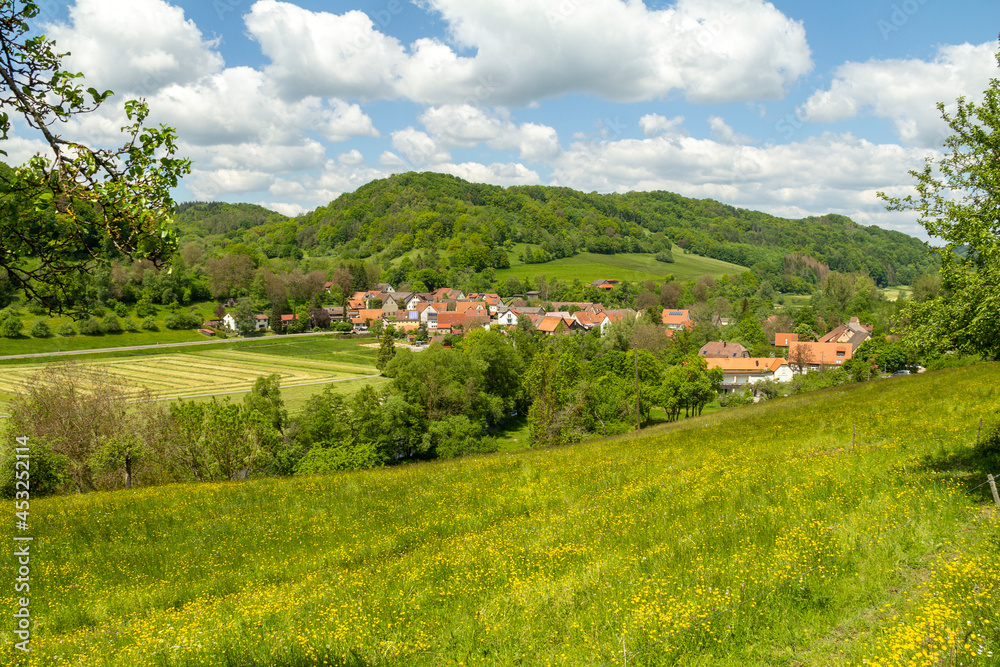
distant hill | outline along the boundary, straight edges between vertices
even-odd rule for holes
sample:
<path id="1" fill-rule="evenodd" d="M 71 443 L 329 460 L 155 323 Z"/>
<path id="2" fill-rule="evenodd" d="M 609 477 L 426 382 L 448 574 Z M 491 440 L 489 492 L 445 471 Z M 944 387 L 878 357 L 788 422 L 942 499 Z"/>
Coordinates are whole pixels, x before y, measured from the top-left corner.
<path id="1" fill-rule="evenodd" d="M 223 202 L 189 202 L 177 206 L 175 220 L 186 233 L 202 237 L 219 236 L 234 238 L 240 236 L 239 232 L 268 223 L 279 223 L 289 218 L 259 205 L 243 203 L 232 204 Z"/>
<path id="2" fill-rule="evenodd" d="M 928 253 L 924 243 L 903 233 L 860 225 L 843 216 L 833 215 L 790 220 L 709 200 L 693 199 L 662 191 L 615 194 L 582 193 L 569 188 L 548 186 L 501 186 L 473 183 L 446 174 L 410 172 L 371 182 L 311 212 L 292 219 L 255 205 L 192 203 L 178 208 L 182 236 L 205 238 L 210 245 L 247 244 L 272 257 L 330 253 L 348 258 L 394 259 L 416 249 L 445 250 L 452 269 L 507 269 L 514 244 L 526 244 L 517 260 L 536 265 L 586 252 L 604 255 L 630 253 L 667 254 L 675 244 L 694 254 L 748 267 L 782 291 L 805 292 L 828 270 L 867 272 L 880 285 L 907 284 L 916 276 L 937 270 L 936 258 Z"/>

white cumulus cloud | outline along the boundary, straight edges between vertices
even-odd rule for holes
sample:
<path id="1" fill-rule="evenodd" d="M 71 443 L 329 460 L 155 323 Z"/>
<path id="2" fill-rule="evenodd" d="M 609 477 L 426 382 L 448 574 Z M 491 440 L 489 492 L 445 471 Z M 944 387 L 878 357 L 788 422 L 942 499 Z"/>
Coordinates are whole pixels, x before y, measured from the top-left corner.
<path id="1" fill-rule="evenodd" d="M 962 44 L 940 46 L 934 60 L 874 60 L 864 63 L 849 62 L 837 68 L 829 89 L 816 91 L 799 109 L 799 114 L 805 121 L 830 122 L 854 117 L 863 112 L 891 120 L 900 139 L 907 144 L 937 147 L 950 131 L 941 119 L 937 106 L 940 101 L 953 108 L 955 99 L 961 95 L 978 100 L 992 77 L 996 75 L 995 44 L 991 42 L 979 45 Z"/>
<path id="2" fill-rule="evenodd" d="M 677 116 L 673 118 L 667 118 L 661 115 L 653 113 L 642 116 L 639 122 L 640 128 L 647 137 L 653 137 L 662 134 L 670 134 L 679 133 L 684 134 L 682 128 L 684 120 L 684 116 Z"/>
<path id="3" fill-rule="evenodd" d="M 763 0 L 680 0 L 665 9 L 648 9 L 644 3 L 615 0 L 537 0 L 530 2 L 497 2 L 493 0 L 428 0 L 421 6 L 440 15 L 448 29 L 448 42 L 425 36 L 405 47 L 394 38 L 381 33 L 369 16 L 356 10 L 340 14 L 310 11 L 278 0 L 257 0 L 246 18 L 246 28 L 272 62 L 267 69 L 285 96 L 356 97 L 366 99 L 403 97 L 423 104 L 520 105 L 569 93 L 587 93 L 622 102 L 657 99 L 678 91 L 695 103 L 783 98 L 789 85 L 813 68 L 803 26 Z"/>
<path id="4" fill-rule="evenodd" d="M 69 23 L 59 23 L 46 27 L 48 35 L 56 41 L 58 49 L 72 52 L 65 62 L 69 70 L 85 72 L 87 83 L 101 90 L 109 89 L 120 95 L 133 94 L 148 96 L 169 85 L 191 83 L 208 74 L 220 71 L 224 60 L 215 50 L 215 42 L 204 38 L 193 21 L 185 19 L 183 10 L 161 0 L 77 0 L 69 9 Z"/>
<path id="5" fill-rule="evenodd" d="M 505 111 L 497 115 L 489 114 L 481 108 L 466 104 L 458 105 L 445 105 L 428 109 L 418 118 L 438 144 L 449 147 L 471 147 L 482 143 L 495 150 L 517 150 L 521 158 L 530 161 L 543 161 L 553 159 L 560 151 L 558 134 L 554 128 L 536 123 L 523 123 L 519 125 L 511 121 Z"/>

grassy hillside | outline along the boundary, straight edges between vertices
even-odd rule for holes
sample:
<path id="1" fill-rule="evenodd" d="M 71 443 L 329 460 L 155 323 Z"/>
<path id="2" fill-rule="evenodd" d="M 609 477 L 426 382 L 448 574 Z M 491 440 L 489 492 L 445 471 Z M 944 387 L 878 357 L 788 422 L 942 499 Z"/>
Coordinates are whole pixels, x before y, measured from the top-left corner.
<path id="1" fill-rule="evenodd" d="M 992 364 L 852 386 L 722 412 L 626 437 L 558 448 L 316 477 L 168 487 L 37 500 L 31 503 L 31 609 L 37 621 L 33 665 L 601 665 L 627 657 L 629 665 L 758 665 L 903 664 L 910 665 L 995 664 L 1000 651 L 998 587 L 1000 526 L 982 481 L 1000 468 L 1000 449 L 974 443 L 980 416 L 987 432 L 1000 421 L 1000 365 Z M 15 518 L 0 523 L 0 538 L 11 544 Z M 13 595 L 0 597 L 0 615 L 13 617 Z M 3 572 L 16 571 L 10 549 L 0 557 Z M 8 646 L 13 638 L 6 623 L 0 635 Z"/>
<path id="2" fill-rule="evenodd" d="M 662 280 L 666 274 L 673 274 L 678 281 L 697 278 L 707 274 L 718 277 L 724 274 L 735 275 L 749 270 L 745 267 L 705 257 L 684 253 L 675 246 L 673 254 L 675 263 L 665 263 L 655 260 L 653 255 L 643 254 L 604 255 L 584 252 L 569 258 L 559 259 L 542 264 L 526 264 L 512 261 L 510 268 L 497 271 L 497 277 L 501 282 L 509 276 L 514 275 L 521 279 L 544 275 L 550 280 L 555 279 L 570 282 L 577 278 L 586 283 L 598 279 L 613 279 L 631 281 Z"/>

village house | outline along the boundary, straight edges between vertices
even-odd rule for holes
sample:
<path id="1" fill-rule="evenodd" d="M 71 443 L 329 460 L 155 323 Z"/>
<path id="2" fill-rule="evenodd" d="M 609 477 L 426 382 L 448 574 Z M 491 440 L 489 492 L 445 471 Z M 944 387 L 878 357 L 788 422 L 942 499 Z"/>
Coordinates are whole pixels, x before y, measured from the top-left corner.
<path id="1" fill-rule="evenodd" d="M 419 326 L 420 322 L 420 313 L 415 310 L 399 310 L 396 315 L 396 322 L 401 323 L 412 323 Z"/>
<path id="2" fill-rule="evenodd" d="M 818 343 L 847 343 L 851 345 L 852 351 L 857 349 L 860 344 L 871 337 L 873 326 L 860 324 L 858 317 L 851 317 L 848 322 L 834 329 L 819 339 Z"/>
<path id="3" fill-rule="evenodd" d="M 574 313 L 574 319 L 583 327 L 588 331 L 598 326 L 603 336 L 607 326 L 611 324 L 611 319 L 605 312 L 593 313 L 586 310 L 582 310 Z"/>
<path id="4" fill-rule="evenodd" d="M 327 313 L 330 317 L 332 321 L 343 321 L 345 318 L 345 308 L 342 306 L 323 306 L 323 308 Z"/>
<path id="5" fill-rule="evenodd" d="M 523 306 L 517 308 L 518 312 L 522 314 L 533 315 L 545 315 L 545 311 L 543 308 L 536 306 Z"/>
<path id="6" fill-rule="evenodd" d="M 400 306 L 390 293 L 381 293 L 384 297 L 382 300 L 381 308 L 385 317 L 390 319 L 394 318 L 401 309 Z"/>
<path id="7" fill-rule="evenodd" d="M 798 342 L 798 334 L 792 333 L 776 333 L 775 338 L 775 347 L 790 347 L 791 343 Z"/>
<path id="8" fill-rule="evenodd" d="M 793 374 L 788 362 L 781 358 L 761 358 L 740 357 L 736 358 L 706 358 L 707 369 L 721 368 L 723 372 L 723 381 L 721 387 L 723 393 L 731 393 L 740 389 L 745 385 L 767 380 L 774 380 L 780 382 L 788 382 L 792 380 Z"/>
<path id="9" fill-rule="evenodd" d="M 567 334 L 573 331 L 581 331 L 585 329 L 572 317 L 567 318 L 555 316 L 557 314 L 550 314 L 541 318 L 536 325 L 536 330 L 547 335 L 554 335 Z"/>
<path id="10" fill-rule="evenodd" d="M 853 346 L 849 343 L 828 343 L 795 341 L 789 344 L 788 363 L 801 373 L 813 370 L 819 370 L 826 366 L 840 366 L 853 357 Z"/>
<path id="11" fill-rule="evenodd" d="M 354 299 L 353 298 L 348 301 L 346 315 L 348 319 L 352 319 L 357 316 L 359 311 L 366 308 L 364 300 Z"/>
<path id="12" fill-rule="evenodd" d="M 460 290 L 446 287 L 442 287 L 432 293 L 434 301 L 453 300 L 462 300 L 466 298 L 465 294 Z"/>
<path id="13" fill-rule="evenodd" d="M 471 301 L 461 301 L 455 303 L 455 307 L 454 312 L 463 313 L 467 313 L 484 316 L 488 319 L 490 313 L 487 305 L 481 302 Z"/>
<path id="14" fill-rule="evenodd" d="M 712 359 L 727 358 L 750 358 L 750 353 L 742 344 L 722 341 L 707 342 L 698 352 L 699 356 Z"/>
<path id="15" fill-rule="evenodd" d="M 474 312 L 447 312 L 438 314 L 436 326 L 437 331 L 443 333 L 453 333 L 459 330 L 464 333 L 476 328 L 488 328 L 489 324 L 489 319 L 487 315 L 477 314 Z"/>
<path id="16" fill-rule="evenodd" d="M 255 331 L 259 331 L 266 330 L 269 325 L 269 316 L 264 314 L 255 314 Z M 237 329 L 235 318 L 232 313 L 226 313 L 220 322 L 220 324 L 230 331 L 236 331 Z"/>
<path id="17" fill-rule="evenodd" d="M 351 318 L 353 324 L 355 329 L 358 330 L 360 325 L 363 325 L 365 329 L 371 326 L 377 321 L 383 319 L 383 313 L 382 309 L 362 309 L 357 312 L 357 315 Z"/>
<path id="18" fill-rule="evenodd" d="M 662 324 L 672 330 L 681 330 L 685 329 L 690 330 L 694 328 L 694 322 L 691 320 L 689 310 L 685 309 L 664 309 L 662 313 Z"/>
<path id="19" fill-rule="evenodd" d="M 425 303 L 428 301 L 419 294 L 417 293 L 408 293 L 408 295 L 405 299 L 405 310 L 417 310 L 416 306 L 421 303 Z"/>
<path id="20" fill-rule="evenodd" d="M 519 312 L 517 309 L 501 306 L 496 313 L 496 323 L 502 326 L 514 326 L 518 323 Z"/>

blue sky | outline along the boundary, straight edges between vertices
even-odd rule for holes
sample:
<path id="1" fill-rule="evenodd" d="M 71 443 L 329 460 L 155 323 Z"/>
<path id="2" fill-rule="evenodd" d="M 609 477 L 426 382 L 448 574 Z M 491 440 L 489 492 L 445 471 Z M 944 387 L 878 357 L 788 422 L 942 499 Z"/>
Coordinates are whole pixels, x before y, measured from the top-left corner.
<path id="1" fill-rule="evenodd" d="M 946 3 L 936 0 L 809 2 L 738 0 L 621 1 L 617 0 L 379 0 L 344 2 L 249 0 L 79 0 L 44 3 L 39 26 L 71 53 L 70 66 L 86 73 L 89 83 L 118 93 L 105 108 L 66 127 L 64 133 L 90 142 L 110 144 L 121 121 L 121 98 L 145 96 L 156 120 L 177 127 L 184 154 L 195 160 L 195 169 L 178 190 L 175 198 L 255 202 L 289 214 L 310 210 L 373 179 L 408 170 L 434 170 L 501 185 L 543 183 L 599 192 L 663 189 L 790 217 L 837 212 L 861 221 L 924 236 L 912 215 L 885 212 L 875 192 L 906 193 L 913 180 L 906 173 L 937 152 L 945 133 L 934 104 L 979 95 L 995 75 L 1000 3 L 972 1 Z M 13 162 L 32 153 L 40 144 L 21 127 L 6 146 Z"/>

